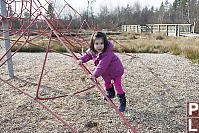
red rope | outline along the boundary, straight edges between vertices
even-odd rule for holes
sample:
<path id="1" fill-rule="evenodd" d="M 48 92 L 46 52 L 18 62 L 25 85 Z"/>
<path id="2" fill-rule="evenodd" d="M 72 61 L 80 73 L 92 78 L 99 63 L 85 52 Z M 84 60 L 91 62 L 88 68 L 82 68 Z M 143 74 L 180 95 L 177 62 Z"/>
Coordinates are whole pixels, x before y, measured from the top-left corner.
<path id="1" fill-rule="evenodd" d="M 70 93 L 60 96 L 53 97 L 43 98 L 38 97 L 39 100 L 47 100 L 60 98 L 68 96 L 72 96 L 78 94 L 89 90 L 93 88 L 94 87 L 96 86 L 94 85 L 86 89 L 79 91 L 78 91 L 74 93 Z"/>
<path id="2" fill-rule="evenodd" d="M 66 123 L 68 122 L 66 122 L 51 110 L 46 106 L 38 99 L 35 99 L 34 97 L 27 93 L 18 88 L 6 81 L 0 78 L 0 80 L 12 87 L 16 89 L 25 95 L 33 99 L 37 102 L 45 109 L 51 114 L 59 120 L 66 126 L 70 129 L 72 129 L 70 130 L 74 132 L 75 133 L 79 133 L 77 131 L 68 124 Z"/>
<path id="3" fill-rule="evenodd" d="M 42 78 L 45 66 L 48 54 L 51 41 L 52 37 L 52 34 L 53 32 L 50 33 L 50 38 L 48 43 L 48 47 L 47 48 L 45 57 L 42 69 L 39 81 L 38 86 L 37 92 L 36 93 L 36 97 L 38 97 L 39 90 Z"/>
<path id="4" fill-rule="evenodd" d="M 89 44 L 84 37 L 82 37 L 80 33 L 82 29 L 84 24 L 87 26 L 91 33 L 96 30 L 99 30 L 95 26 L 90 23 L 79 13 L 70 5 L 64 0 L 66 4 L 64 6 L 61 11 L 67 6 L 74 12 L 74 16 L 79 15 L 83 21 L 78 31 L 77 32 L 72 29 L 71 26 L 73 19 L 70 20 L 69 24 L 67 24 L 61 19 L 59 19 L 61 12 L 59 13 L 56 12 L 54 7 L 50 5 L 50 3 L 51 0 L 48 1 L 46 0 L 44 6 L 41 4 L 39 0 L 30 0 L 28 1 L 24 0 L 20 1 L 13 0 L 8 4 L 15 3 L 15 12 L 6 20 L 9 25 L 9 32 L 13 35 L 18 34 L 19 36 L 18 38 L 0 59 L 0 62 L 4 58 L 11 49 L 19 42 L 24 42 L 19 40 L 24 36 L 26 40 L 23 45 L 14 52 L 10 58 L 16 54 L 26 43 L 46 49 L 46 53 L 45 57 L 41 71 L 40 77 L 38 82 L 38 86 L 36 92 L 36 96 L 35 100 L 49 112 L 58 119 L 65 125 L 70 128 L 73 132 L 77 132 L 58 116 L 45 106 L 40 100 L 46 100 L 59 98 L 77 94 L 88 90 L 96 86 L 98 89 L 107 100 L 126 124 L 130 127 L 131 131 L 135 133 L 135 131 L 130 124 L 124 117 L 121 113 L 108 97 L 106 96 L 105 92 L 97 81 L 98 80 L 90 80 L 93 82 L 94 86 L 77 92 L 60 96 L 44 98 L 39 98 L 39 91 L 42 80 L 43 75 L 48 54 L 49 51 L 53 51 L 58 53 L 72 57 L 76 60 L 79 58 L 73 53 L 69 47 L 69 46 L 73 47 L 81 56 L 81 51 L 78 50 L 78 48 L 83 48 Z M 51 31 L 47 48 L 38 45 L 32 42 L 30 42 L 39 37 L 39 35 L 31 39 L 30 36 L 33 33 L 41 35 L 48 36 L 47 33 L 50 28 Z M 52 40 L 53 33 L 56 37 L 55 40 L 60 42 L 66 49 L 70 54 L 70 55 L 53 50 L 50 49 L 50 44 Z M 0 80 L 13 87 L 28 96 L 32 98 L 32 96 L 25 92 L 12 85 L 6 81 L 0 78 Z M 16 11 L 16 5 L 19 1 L 21 3 L 21 9 L 18 15 Z M 89 71 L 85 65 L 80 66 L 86 74 L 91 74 L 90 69 Z M 15 20 L 16 22 L 21 24 L 19 29 L 14 29 L 13 24 Z M 43 10 L 50 15 L 50 19 L 48 19 L 41 13 Z M 51 6 L 52 10 L 53 11 L 49 12 L 45 8 L 46 4 Z M 23 18 L 24 11 L 29 11 L 29 17 Z M 36 31 L 30 28 L 34 25 L 36 27 Z M 117 42 L 120 46 L 126 49 L 128 49 L 124 46 Z M 8 59 L 0 65 L 0 67 L 7 62 Z M 31 23 L 31 17 L 36 17 Z M 75 33 L 75 38 L 71 33 L 71 31 Z M 30 4 L 30 9 L 28 8 L 28 4 Z M 8 19 L 10 20 L 11 24 L 10 25 Z M 33 2 L 36 7 L 33 6 Z M 9 11 L 11 11 L 10 7 L 8 11 Z M 9 15 L 7 11 L 7 16 Z M 67 33 L 69 37 L 66 36 Z M 55 16 L 52 15 L 55 13 Z M 7 31 L 3 31 L 3 33 L 5 32 Z M 38 6 L 37 1 L 39 4 Z"/>
<path id="5" fill-rule="evenodd" d="M 18 38 L 14 43 L 6 52 L 0 59 L 0 62 L 7 54 L 14 46 L 15 44 L 16 46 L 16 44 L 25 33 L 35 22 L 36 21 L 38 16 L 41 16 L 39 15 L 38 15 L 31 24 L 31 25 L 28 26 L 25 30 Z"/>
<path id="6" fill-rule="evenodd" d="M 135 131 L 128 121 L 126 120 L 122 114 L 112 102 L 106 95 L 102 88 L 98 85 L 99 84 L 94 81 L 96 80 L 90 79 L 98 89 L 103 95 L 115 110 L 127 125 L 130 127 L 131 131 L 135 133 Z M 73 58 L 76 60 L 78 60 L 78 58 L 76 56 L 68 47 L 59 36 L 55 30 L 54 31 L 53 27 L 49 22 L 45 16 L 43 15 L 44 18 L 48 25 L 60 41 L 65 47 L 72 56 L 73 54 Z M 85 70 L 85 66 L 83 64 L 81 65 L 80 65 L 86 74 L 90 74 L 90 72 Z M 69 41 L 68 43 L 70 43 Z"/>
<path id="7" fill-rule="evenodd" d="M 22 46 L 17 49 L 9 58 L 6 58 L 8 59 L 4 61 L 0 66 L 0 67 L 4 65 L 7 61 L 15 55 L 26 43 L 26 41 Z"/>

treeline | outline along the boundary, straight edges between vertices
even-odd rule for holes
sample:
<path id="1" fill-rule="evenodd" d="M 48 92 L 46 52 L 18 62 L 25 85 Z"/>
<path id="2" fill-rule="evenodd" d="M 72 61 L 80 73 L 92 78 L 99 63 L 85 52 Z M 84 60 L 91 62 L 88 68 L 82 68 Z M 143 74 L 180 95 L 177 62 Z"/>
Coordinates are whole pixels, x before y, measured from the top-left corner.
<path id="1" fill-rule="evenodd" d="M 102 7 L 100 11 L 97 15 L 93 15 L 93 11 L 90 5 L 90 10 L 87 9 L 87 12 L 90 12 L 89 13 L 85 13 L 86 11 L 83 13 L 84 15 L 88 14 L 87 15 L 88 20 L 98 27 L 103 28 L 114 28 L 127 24 L 137 24 L 141 25 L 153 23 L 191 23 L 199 21 L 199 0 L 176 0 L 172 3 L 170 3 L 166 0 L 166 2 L 162 2 L 159 8 L 155 9 L 152 5 L 152 7 L 147 7 L 141 8 L 140 4 L 138 2 L 133 5 L 128 5 L 125 7 L 118 7 L 112 10 L 108 10 L 107 6 Z"/>

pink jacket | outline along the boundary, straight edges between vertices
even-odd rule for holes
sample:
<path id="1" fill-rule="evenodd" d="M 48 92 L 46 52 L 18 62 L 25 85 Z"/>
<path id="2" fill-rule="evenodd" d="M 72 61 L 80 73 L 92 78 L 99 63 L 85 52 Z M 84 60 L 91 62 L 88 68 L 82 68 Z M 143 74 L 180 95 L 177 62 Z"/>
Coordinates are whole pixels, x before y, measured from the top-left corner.
<path id="1" fill-rule="evenodd" d="M 97 66 L 93 74 L 97 79 L 101 75 L 105 82 L 108 82 L 114 79 L 123 75 L 124 71 L 123 65 L 122 64 L 119 58 L 114 54 L 112 50 L 114 49 L 113 44 L 109 41 L 108 40 L 108 45 L 106 51 L 102 53 L 97 54 L 97 55 L 92 51 L 89 48 L 86 52 L 85 55 L 80 58 L 83 62 L 83 63 L 87 62 L 92 59 L 94 60 L 95 67 L 96 66 Z"/>

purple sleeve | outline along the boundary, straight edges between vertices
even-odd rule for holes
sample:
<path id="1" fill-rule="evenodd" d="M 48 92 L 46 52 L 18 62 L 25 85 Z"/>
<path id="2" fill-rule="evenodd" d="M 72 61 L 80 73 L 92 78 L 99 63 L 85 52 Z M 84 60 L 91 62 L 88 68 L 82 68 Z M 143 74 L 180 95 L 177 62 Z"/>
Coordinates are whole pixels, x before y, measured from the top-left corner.
<path id="1" fill-rule="evenodd" d="M 89 52 L 85 52 L 84 57 L 83 55 L 80 59 L 84 62 L 82 63 L 85 63 L 92 59 L 92 57 L 90 53 Z"/>
<path id="2" fill-rule="evenodd" d="M 97 78 L 103 74 L 103 73 L 107 68 L 111 62 L 112 56 L 112 54 L 108 54 L 102 57 L 104 58 L 101 59 L 94 72 L 93 75 Z"/>

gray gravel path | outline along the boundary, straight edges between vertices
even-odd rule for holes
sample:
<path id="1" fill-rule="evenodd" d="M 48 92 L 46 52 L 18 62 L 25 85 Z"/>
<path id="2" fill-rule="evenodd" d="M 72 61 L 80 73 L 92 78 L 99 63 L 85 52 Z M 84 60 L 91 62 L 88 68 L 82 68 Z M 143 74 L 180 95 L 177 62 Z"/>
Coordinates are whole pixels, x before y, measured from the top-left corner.
<path id="1" fill-rule="evenodd" d="M 150 133 L 157 133 L 161 132 L 166 133 L 175 133 L 185 132 L 186 124 L 186 101 L 199 101 L 199 66 L 192 64 L 188 59 L 168 54 L 156 54 L 140 53 L 135 59 L 124 55 L 118 55 L 124 64 L 125 69 L 125 73 L 123 77 L 122 84 L 127 96 L 127 109 L 123 114 L 125 118 L 129 121 L 137 132 Z M 119 117 L 108 103 L 104 101 L 101 93 L 95 87 L 93 89 L 75 96 L 43 101 L 44 104 L 51 109 L 79 132 L 110 133 L 123 133 L 129 131 L 128 127 Z M 59 121 L 47 112 L 37 103 L 34 100 L 27 97 L 0 81 L 0 132 L 26 133 L 29 132 L 69 132 L 71 131 Z M 82 80 L 86 76 L 78 65 L 69 57 L 53 53 L 49 53 L 39 93 L 41 97 L 49 97 L 61 95 L 87 88 L 93 84 L 88 80 Z M 7 74 L 6 64 L 0 68 L 0 77 L 32 95 L 35 96 L 43 62 L 45 53 L 17 53 L 13 58 L 15 78 L 10 80 Z M 87 64 L 91 70 L 95 70 L 92 61 Z M 118 106 L 118 99 L 116 98 L 112 101 Z M 99 81 L 103 86 L 103 81 L 99 77 Z"/>

